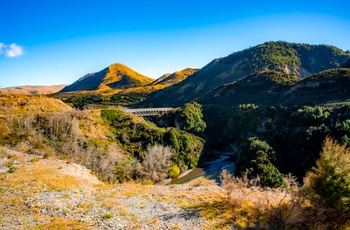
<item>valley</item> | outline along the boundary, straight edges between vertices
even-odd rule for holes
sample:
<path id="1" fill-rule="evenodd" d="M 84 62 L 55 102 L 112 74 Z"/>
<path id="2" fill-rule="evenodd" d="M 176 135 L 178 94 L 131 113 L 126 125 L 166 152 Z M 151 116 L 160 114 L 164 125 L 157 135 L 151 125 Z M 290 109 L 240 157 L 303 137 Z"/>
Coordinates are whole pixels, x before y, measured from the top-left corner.
<path id="1" fill-rule="evenodd" d="M 120 63 L 113 64 L 99 72 L 87 74 L 59 91 L 48 94 L 22 95 L 3 92 L 0 96 L 0 167 L 1 171 L 0 190 L 2 197 L 0 228 L 12 228 L 35 229 L 163 229 L 242 229 L 251 228 L 274 229 L 339 229 L 350 226 L 349 188 L 350 166 L 349 150 L 350 142 L 350 53 L 333 46 L 301 44 L 278 41 L 261 44 L 212 61 L 200 69 L 189 68 L 162 76 L 155 80 L 141 74 Z M 314 189 L 333 187 L 334 190 Z M 223 153 L 234 153 L 223 158 Z M 161 185 L 170 181 L 170 185 Z"/>

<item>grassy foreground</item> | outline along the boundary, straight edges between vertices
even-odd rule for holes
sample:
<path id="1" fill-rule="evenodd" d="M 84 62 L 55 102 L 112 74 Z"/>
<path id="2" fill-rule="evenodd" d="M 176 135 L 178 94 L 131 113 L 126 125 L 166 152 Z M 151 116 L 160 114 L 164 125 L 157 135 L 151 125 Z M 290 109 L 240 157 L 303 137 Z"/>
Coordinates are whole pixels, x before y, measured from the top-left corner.
<path id="1" fill-rule="evenodd" d="M 301 195 L 297 184 L 291 176 L 284 181 L 289 185 L 278 189 L 270 189 L 259 187 L 257 180 L 248 180 L 247 177 L 235 178 L 227 172 L 222 173 L 222 187 L 203 177 L 195 180 L 185 185 L 173 185 L 169 186 L 128 183 L 111 185 L 100 182 L 90 171 L 83 167 L 74 163 L 53 159 L 46 159 L 38 158 L 32 155 L 27 155 L 1 148 L 1 168 L 6 170 L 1 173 L 0 184 L 1 201 L 0 206 L 0 228 L 19 229 L 102 229 L 106 228 L 117 229 L 160 229 L 166 227 L 170 229 L 230 229 L 235 228 L 244 229 L 344 229 L 346 225 L 338 226 L 337 218 L 332 210 L 321 205 L 315 205 Z"/>

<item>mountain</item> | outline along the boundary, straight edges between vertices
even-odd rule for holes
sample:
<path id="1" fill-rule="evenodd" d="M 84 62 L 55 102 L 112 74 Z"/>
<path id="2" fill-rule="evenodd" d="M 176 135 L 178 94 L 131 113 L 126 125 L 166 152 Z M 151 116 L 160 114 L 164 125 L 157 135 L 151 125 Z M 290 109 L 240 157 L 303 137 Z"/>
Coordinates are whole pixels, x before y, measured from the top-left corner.
<path id="1" fill-rule="evenodd" d="M 232 106 L 237 106 L 241 104 L 253 104 L 261 106 L 281 105 L 285 106 L 304 105 L 317 105 L 338 102 L 348 101 L 350 98 L 350 69 L 340 68 L 323 71 L 317 74 L 301 79 L 293 75 L 283 73 L 274 71 L 266 71 L 259 73 L 249 75 L 235 82 L 218 87 L 202 97 L 198 98 L 198 101 L 203 104 L 216 104 Z"/>
<path id="2" fill-rule="evenodd" d="M 7 94 L 14 94 L 31 95 L 35 95 L 50 94 L 58 92 L 63 89 L 67 85 L 55 85 L 51 86 L 24 86 L 12 87 L 2 88 L 0 89 L 0 93 Z"/>
<path id="3" fill-rule="evenodd" d="M 126 66 L 122 64 L 117 63 L 113 64 L 97 73 L 91 73 L 84 76 L 72 84 L 68 86 L 61 90 L 61 92 L 82 91 L 86 91 L 97 90 L 104 91 L 112 89 L 124 89 L 133 87 L 137 87 L 147 85 L 153 82 L 154 80 L 138 73 Z"/>
<path id="4" fill-rule="evenodd" d="M 299 78 L 303 78 L 327 69 L 339 67 L 350 57 L 350 54 L 336 47 L 327 45 L 320 45 L 298 44 L 279 41 L 277 42 L 269 42 L 234 53 L 226 57 L 216 59 L 211 62 L 180 83 L 158 92 L 151 94 L 147 100 L 142 103 L 143 106 L 178 106 L 184 103 L 195 99 L 207 93 L 211 90 L 221 85 L 233 82 L 248 75 L 266 70 L 272 70 L 287 74 L 296 74 Z"/>
<path id="5" fill-rule="evenodd" d="M 342 68 L 350 68 L 350 58 L 349 60 L 345 62 L 342 66 Z"/>
<path id="6" fill-rule="evenodd" d="M 188 68 L 185 69 L 180 71 L 177 71 L 172 74 L 167 73 L 165 74 L 161 77 L 154 81 L 151 85 L 171 85 L 176 84 L 184 80 L 189 76 L 195 73 L 198 69 Z"/>

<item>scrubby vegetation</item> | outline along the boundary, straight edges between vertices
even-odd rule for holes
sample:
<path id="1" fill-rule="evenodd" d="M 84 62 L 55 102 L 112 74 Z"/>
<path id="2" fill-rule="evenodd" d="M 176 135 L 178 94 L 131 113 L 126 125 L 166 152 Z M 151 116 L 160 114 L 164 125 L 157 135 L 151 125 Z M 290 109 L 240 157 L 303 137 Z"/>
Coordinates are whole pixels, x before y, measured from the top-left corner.
<path id="1" fill-rule="evenodd" d="M 274 189 L 264 186 L 262 178 L 258 177 L 252 177 L 249 171 L 239 177 L 233 175 L 226 170 L 221 173 L 221 177 L 222 187 L 225 191 L 225 195 L 213 202 L 203 203 L 198 206 L 204 209 L 203 215 L 210 218 L 214 211 L 216 217 L 221 217 L 223 221 L 215 223 L 218 228 L 223 228 L 234 225 L 236 228 L 273 229 L 346 229 L 350 226 L 349 215 L 349 178 L 350 172 L 349 163 L 349 150 L 345 145 L 341 145 L 327 137 L 323 144 L 321 153 L 315 167 L 308 173 L 304 179 L 305 184 L 301 186 L 291 174 L 282 178 L 282 184 Z M 256 140 L 250 140 L 257 145 L 262 145 Z"/>
<path id="2" fill-rule="evenodd" d="M 319 159 L 316 162 L 316 166 L 308 173 L 304 180 L 305 184 L 304 183 L 305 190 L 309 197 L 315 200 L 315 202 L 322 203 L 336 211 L 340 218 L 345 218 L 341 223 L 347 220 L 350 216 L 350 150 L 345 144 L 341 145 L 334 141 L 326 137 Z"/>
<path id="3" fill-rule="evenodd" d="M 327 203 L 329 197 L 324 197 L 318 200 L 309 199 L 310 194 L 305 187 L 301 187 L 294 176 L 289 175 L 283 178 L 283 185 L 275 189 L 273 189 L 261 186 L 259 177 L 249 179 L 248 174 L 245 174 L 241 177 L 237 177 L 224 170 L 221 175 L 222 186 L 225 191 L 226 195 L 218 199 L 214 202 L 203 203 L 196 207 L 204 208 L 203 215 L 210 218 L 221 218 L 221 222 L 216 219 L 215 227 L 225 229 L 229 226 L 242 229 L 347 229 L 350 224 L 346 208 L 339 209 L 335 209 L 333 204 Z M 317 187 L 318 194 L 328 190 L 329 187 Z M 334 190 L 343 188 L 341 184 L 332 187 L 334 194 L 339 194 Z M 324 177 L 320 180 L 323 183 L 329 183 L 328 179 Z M 327 175 L 329 176 L 335 176 L 334 172 Z M 329 145 L 325 142 L 325 146 Z M 308 179 L 312 180 L 308 175 Z"/>
<path id="4" fill-rule="evenodd" d="M 204 141 L 200 138 L 184 131 L 173 128 L 167 130 L 163 128 L 159 128 L 150 124 L 141 121 L 126 114 L 121 111 L 115 110 L 103 110 L 102 115 L 109 122 L 112 131 L 116 139 L 120 145 L 126 152 L 131 153 L 132 158 L 128 157 L 130 162 L 136 159 L 142 163 L 148 156 L 147 149 L 150 150 L 150 146 L 155 146 L 159 145 L 164 146 L 165 150 L 168 147 L 172 149 L 166 150 L 167 154 L 172 153 L 169 155 L 170 165 L 180 168 L 182 171 L 196 166 L 198 162 L 200 155 L 203 151 Z M 135 173 L 134 178 L 138 177 L 137 169 L 132 169 Z M 163 158 L 162 154 L 158 154 L 159 160 L 161 162 Z M 175 174 L 168 168 L 171 175 Z M 134 164 L 130 163 L 127 163 L 128 167 Z M 134 167 L 139 167 L 137 163 Z"/>
<path id="5" fill-rule="evenodd" d="M 51 98 L 2 96 L 3 110 L 7 114 L 0 117 L 2 123 L 0 137 L 0 144 L 25 153 L 37 154 L 46 157 L 55 155 L 59 158 L 77 162 L 92 170 L 102 179 L 111 182 L 133 180 L 147 180 L 158 182 L 171 176 L 176 176 L 180 173 L 177 171 L 195 167 L 203 150 L 204 143 L 202 139 L 184 131 L 173 129 L 168 130 L 157 127 L 139 118 L 128 115 L 119 110 L 108 110 L 76 111 Z M 49 108 L 41 107 L 46 101 L 51 101 Z M 14 99 L 18 97 L 18 102 Z M 24 107 L 19 111 L 17 109 Z"/>

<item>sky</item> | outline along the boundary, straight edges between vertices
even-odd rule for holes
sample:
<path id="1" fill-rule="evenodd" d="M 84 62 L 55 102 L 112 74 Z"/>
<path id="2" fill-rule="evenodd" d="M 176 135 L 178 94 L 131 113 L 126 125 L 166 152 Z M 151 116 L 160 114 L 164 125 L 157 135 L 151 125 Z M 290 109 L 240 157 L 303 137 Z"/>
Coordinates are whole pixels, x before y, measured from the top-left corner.
<path id="1" fill-rule="evenodd" d="M 199 1 L 183 0 L 164 0 L 160 1 L 146 0 L 6 0 L 0 0 L 0 88 L 13 86 L 71 84 L 87 73 L 97 72 L 114 63 L 121 63 L 144 75 L 155 79 L 166 73 L 170 73 L 190 67 L 201 68 L 214 59 L 269 41 L 285 41 L 298 43 L 321 44 L 333 45 L 344 50 L 350 50 L 350 0 L 321 0 L 269 1 L 203 0 Z"/>

